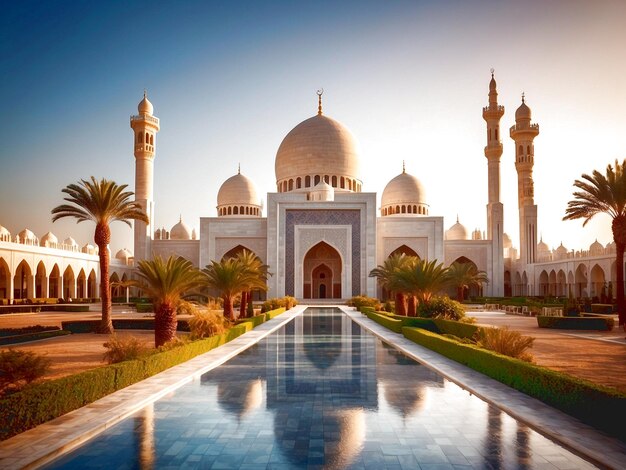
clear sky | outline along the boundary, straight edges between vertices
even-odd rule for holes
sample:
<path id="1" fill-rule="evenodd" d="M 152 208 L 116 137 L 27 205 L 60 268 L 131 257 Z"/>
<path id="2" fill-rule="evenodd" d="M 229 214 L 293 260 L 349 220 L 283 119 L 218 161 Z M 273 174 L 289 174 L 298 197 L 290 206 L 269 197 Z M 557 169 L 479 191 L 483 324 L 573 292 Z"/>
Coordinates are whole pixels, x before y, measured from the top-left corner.
<path id="1" fill-rule="evenodd" d="M 133 136 L 128 122 L 146 88 L 162 125 L 156 141 L 155 178 L 156 226 L 170 228 L 180 217 L 198 230 L 200 216 L 216 216 L 216 195 L 222 182 L 240 170 L 255 181 L 261 196 L 275 190 L 274 157 L 282 139 L 295 125 L 316 113 L 316 89 L 324 87 L 324 113 L 348 126 L 359 143 L 364 191 L 381 193 L 388 181 L 401 172 L 403 159 L 408 172 L 418 177 L 426 188 L 431 215 L 443 215 L 446 230 L 458 215 L 469 230 L 486 228 L 487 162 L 483 153 L 487 132 L 480 113 L 487 104 L 489 69 L 495 68 L 500 102 L 506 108 L 501 129 L 510 128 L 523 91 L 542 133 L 535 139 L 535 201 L 539 207 L 539 231 L 550 247 L 587 248 L 596 237 L 604 245 L 612 239 L 608 217 L 600 217 L 583 229 L 581 222 L 560 222 L 577 177 L 626 156 L 626 1 L 457 1 L 163 2 L 153 1 L 78 2 L 26 1 L 4 3 L 0 19 L 0 223 L 14 234 L 28 226 L 39 238 L 50 229 L 62 240 L 71 234 L 82 245 L 93 240 L 93 225 L 68 221 L 51 222 L 50 210 L 62 202 L 62 187 L 92 175 L 134 185 Z M 504 153 L 501 162 L 502 201 L 505 209 L 505 230 L 518 245 L 517 183 L 513 142 L 503 130 Z M 119 223 L 113 226 L 112 250 L 132 246 L 132 230 Z"/>

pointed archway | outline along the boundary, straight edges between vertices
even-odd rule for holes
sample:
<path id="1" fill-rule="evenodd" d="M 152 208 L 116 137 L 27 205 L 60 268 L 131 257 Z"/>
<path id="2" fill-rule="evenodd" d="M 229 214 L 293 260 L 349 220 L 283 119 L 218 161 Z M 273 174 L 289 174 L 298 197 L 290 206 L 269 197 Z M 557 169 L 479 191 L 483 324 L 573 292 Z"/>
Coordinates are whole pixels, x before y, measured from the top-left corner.
<path id="1" fill-rule="evenodd" d="M 339 252 L 330 245 L 322 241 L 312 247 L 306 254 L 304 258 L 303 269 L 303 293 L 304 298 L 322 299 L 320 298 L 339 299 L 342 295 L 342 261 Z"/>
<path id="2" fill-rule="evenodd" d="M 11 299 L 10 292 L 11 287 L 10 279 L 11 277 L 9 268 L 7 262 L 2 258 L 0 258 L 0 300 L 5 299 Z"/>

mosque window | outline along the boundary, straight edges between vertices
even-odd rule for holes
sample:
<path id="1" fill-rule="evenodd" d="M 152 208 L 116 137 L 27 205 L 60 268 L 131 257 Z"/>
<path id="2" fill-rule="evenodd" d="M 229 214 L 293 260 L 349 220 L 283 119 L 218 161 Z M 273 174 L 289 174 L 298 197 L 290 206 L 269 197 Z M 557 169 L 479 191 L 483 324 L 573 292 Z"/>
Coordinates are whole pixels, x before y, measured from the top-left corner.
<path id="1" fill-rule="evenodd" d="M 299 189 L 301 188 L 301 183 L 302 181 L 300 177 L 299 176 L 296 180 L 296 188 Z"/>
<path id="2" fill-rule="evenodd" d="M 345 188 L 345 181 L 344 177 L 341 177 L 340 180 L 340 186 L 342 189 Z"/>
<path id="3" fill-rule="evenodd" d="M 330 181 L 332 181 L 331 186 L 333 187 L 337 187 L 337 176 L 332 176 L 332 180 Z"/>
<path id="4" fill-rule="evenodd" d="M 330 184 L 330 179 L 328 175 L 325 175 L 324 178 L 324 180 L 326 184 Z"/>
<path id="5" fill-rule="evenodd" d="M 310 176 L 307 175 L 305 178 L 305 187 L 310 187 L 311 180 Z"/>
<path id="6" fill-rule="evenodd" d="M 288 183 L 288 190 L 291 191 L 293 190 L 293 183 L 294 183 L 293 179 L 290 179 Z"/>
<path id="7" fill-rule="evenodd" d="M 153 141 L 154 137 L 154 135 L 150 135 L 150 145 L 154 145 Z"/>
<path id="8" fill-rule="evenodd" d="M 401 208 L 401 213 L 406 213 L 406 206 L 403 205 Z"/>
<path id="9" fill-rule="evenodd" d="M 414 205 L 413 208 L 413 213 L 418 213 L 418 209 L 416 205 Z"/>
<path id="10" fill-rule="evenodd" d="M 238 208 L 236 205 L 233 209 L 233 215 L 238 215 Z"/>
<path id="11" fill-rule="evenodd" d="M 149 135 L 146 131 L 145 136 L 145 141 L 148 145 L 149 141 Z"/>
<path id="12" fill-rule="evenodd" d="M 531 147 L 529 146 L 527 146 L 527 155 L 531 155 Z"/>
<path id="13" fill-rule="evenodd" d="M 394 213 L 400 213 L 400 207 L 401 206 L 397 205 Z"/>
<path id="14" fill-rule="evenodd" d="M 348 190 L 352 190 L 352 182 L 349 178 L 347 181 L 347 184 Z"/>
<path id="15" fill-rule="evenodd" d="M 314 178 L 314 185 L 317 185 L 320 181 L 320 175 L 316 175 Z"/>
<path id="16" fill-rule="evenodd" d="M 240 206 L 240 214 L 243 215 L 244 215 L 244 207 L 242 206 Z"/>
<path id="17" fill-rule="evenodd" d="M 521 156 L 523 155 L 523 147 L 521 144 L 518 149 L 518 153 L 520 157 Z"/>

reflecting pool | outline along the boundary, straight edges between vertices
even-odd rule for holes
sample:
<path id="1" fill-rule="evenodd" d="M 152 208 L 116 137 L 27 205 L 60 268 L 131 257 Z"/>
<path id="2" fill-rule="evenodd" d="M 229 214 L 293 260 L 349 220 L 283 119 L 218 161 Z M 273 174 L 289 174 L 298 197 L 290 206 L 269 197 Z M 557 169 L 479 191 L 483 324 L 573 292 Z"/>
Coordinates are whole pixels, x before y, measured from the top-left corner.
<path id="1" fill-rule="evenodd" d="M 310 308 L 276 332 L 231 360 L 131 416 L 47 468 L 136 468 L 287 469 L 291 468 L 436 469 L 469 468 L 564 469 L 596 468 L 580 458 L 377 339 L 338 310 L 326 308 Z"/>

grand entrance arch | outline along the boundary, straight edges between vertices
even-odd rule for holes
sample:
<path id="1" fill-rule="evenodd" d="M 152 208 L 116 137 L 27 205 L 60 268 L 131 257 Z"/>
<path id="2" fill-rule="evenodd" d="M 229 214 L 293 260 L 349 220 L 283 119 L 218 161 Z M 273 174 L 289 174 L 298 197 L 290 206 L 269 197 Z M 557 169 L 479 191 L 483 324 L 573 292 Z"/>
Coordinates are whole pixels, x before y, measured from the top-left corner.
<path id="1" fill-rule="evenodd" d="M 342 295 L 342 262 L 341 257 L 338 251 L 327 243 L 322 241 L 312 247 L 306 254 L 304 258 L 303 269 L 303 297 L 306 299 L 339 299 Z"/>

